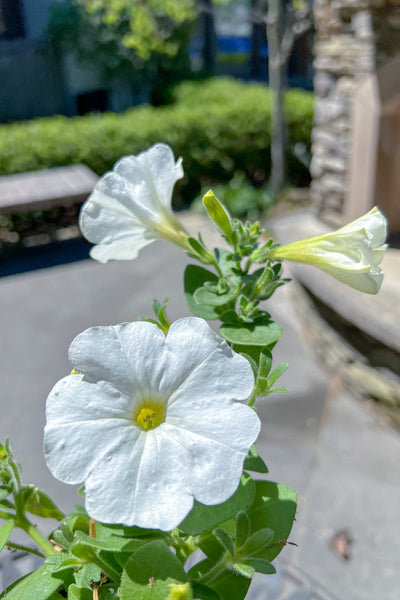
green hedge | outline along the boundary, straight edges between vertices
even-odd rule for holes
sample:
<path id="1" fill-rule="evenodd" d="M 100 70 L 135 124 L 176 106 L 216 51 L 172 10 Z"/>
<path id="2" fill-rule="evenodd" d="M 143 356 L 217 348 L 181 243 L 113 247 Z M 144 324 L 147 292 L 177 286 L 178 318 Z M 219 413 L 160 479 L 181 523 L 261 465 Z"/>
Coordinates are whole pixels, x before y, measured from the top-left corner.
<path id="1" fill-rule="evenodd" d="M 260 184 L 268 180 L 270 168 L 270 135 L 269 131 L 270 97 L 269 91 L 264 85 L 243 83 L 227 78 L 216 78 L 201 82 L 182 82 L 174 91 L 174 104 L 162 107 L 140 106 L 119 114 L 105 113 L 72 118 L 58 116 L 0 126 L 0 175 L 83 162 L 100 175 L 110 169 L 121 155 L 138 153 L 158 141 L 167 142 L 173 149 L 176 155 L 184 158 L 185 179 L 180 189 L 181 195 L 186 202 L 196 194 L 202 185 L 218 181 L 230 181 L 235 171 L 244 171 L 251 181 Z M 287 92 L 286 104 L 289 126 L 290 147 L 299 141 L 309 148 L 313 113 L 313 94 L 298 90 Z M 307 185 L 309 176 L 306 170 L 293 156 L 289 154 L 290 182 L 295 185 Z"/>

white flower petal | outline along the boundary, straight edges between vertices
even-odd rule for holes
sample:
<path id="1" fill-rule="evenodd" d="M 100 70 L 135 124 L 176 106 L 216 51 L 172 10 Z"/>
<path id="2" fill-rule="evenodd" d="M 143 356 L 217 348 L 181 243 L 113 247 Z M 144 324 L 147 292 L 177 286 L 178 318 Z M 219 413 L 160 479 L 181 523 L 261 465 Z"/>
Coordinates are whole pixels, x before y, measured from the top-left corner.
<path id="1" fill-rule="evenodd" d="M 130 401 L 111 385 L 103 380 L 95 385 L 82 380 L 81 375 L 71 375 L 58 382 L 49 395 L 46 407 L 46 423 L 44 438 L 44 452 L 47 464 L 55 477 L 66 483 L 81 483 L 101 461 L 101 457 L 118 438 L 118 432 L 125 428 L 128 422 Z"/>
<path id="2" fill-rule="evenodd" d="M 165 343 L 165 336 L 155 324 L 144 322 L 135 322 L 106 327 L 92 327 L 78 335 L 71 344 L 69 351 L 69 358 L 75 369 L 84 373 L 86 377 L 94 381 L 105 380 L 110 382 L 123 393 L 130 395 L 137 390 L 141 392 L 150 389 L 154 389 L 158 386 L 157 382 L 158 372 L 162 365 Z M 101 352 L 102 347 L 107 352 Z"/>
<path id="3" fill-rule="evenodd" d="M 372 247 L 377 247 L 383 245 L 387 236 L 387 220 L 381 211 L 376 206 L 373 209 L 364 215 L 341 228 L 336 233 L 344 233 L 356 231 L 362 228 L 363 229 L 370 234 Z"/>
<path id="4" fill-rule="evenodd" d="M 204 320 L 196 317 L 188 317 L 177 320 L 171 325 L 167 338 L 167 346 L 166 361 L 160 386 L 164 390 L 169 390 L 171 403 L 177 398 L 184 396 L 189 387 L 191 397 L 212 394 L 212 398 L 221 397 L 232 397 L 231 380 L 238 379 L 235 383 L 235 400 L 245 400 L 250 396 L 254 382 L 253 372 L 248 361 L 234 352 L 223 339 L 210 328 Z M 235 376 L 240 372 L 240 379 Z"/>
<path id="5" fill-rule="evenodd" d="M 384 273 L 379 267 L 372 267 L 357 271 L 351 270 L 344 270 L 328 264 L 325 265 L 316 265 L 320 268 L 336 278 L 337 279 L 353 288 L 366 293 L 377 294 L 382 284 Z"/>
<path id="6" fill-rule="evenodd" d="M 193 506 L 193 494 L 185 484 L 185 474 L 189 466 L 185 461 L 187 454 L 182 445 L 161 434 L 161 427 L 141 435 L 139 444 L 133 445 L 126 440 L 121 446 L 117 456 L 114 454 L 104 461 L 104 470 L 99 474 L 93 473 L 84 484 L 87 498 L 86 506 L 89 513 L 94 518 L 103 522 L 120 523 L 148 528 L 171 530 L 183 520 Z"/>
<path id="7" fill-rule="evenodd" d="M 148 185 L 154 189 L 153 199 L 158 203 L 153 206 L 156 212 L 162 207 L 169 209 L 171 208 L 171 199 L 173 188 L 177 180 L 183 178 L 183 171 L 180 158 L 176 163 L 171 149 L 168 145 L 159 143 L 153 146 L 146 151 L 141 153 L 135 157 L 127 157 L 120 160 L 115 166 L 115 170 L 132 183 L 136 185 L 136 181 L 130 168 L 129 161 L 133 158 L 139 163 Z"/>
<path id="8" fill-rule="evenodd" d="M 238 473 L 242 472 L 244 460 L 249 448 L 249 439 L 257 440 L 261 425 L 254 410 L 247 406 L 228 400 L 213 401 L 203 398 L 203 402 L 192 403 L 189 412 L 185 402 L 174 402 L 167 414 L 167 421 L 163 427 L 163 431 L 168 431 L 170 436 L 184 444 L 189 454 L 190 470 L 190 488 L 197 500 L 205 504 L 218 504 L 228 499 L 234 492 L 238 485 Z M 210 421 L 210 413 L 215 415 Z"/>

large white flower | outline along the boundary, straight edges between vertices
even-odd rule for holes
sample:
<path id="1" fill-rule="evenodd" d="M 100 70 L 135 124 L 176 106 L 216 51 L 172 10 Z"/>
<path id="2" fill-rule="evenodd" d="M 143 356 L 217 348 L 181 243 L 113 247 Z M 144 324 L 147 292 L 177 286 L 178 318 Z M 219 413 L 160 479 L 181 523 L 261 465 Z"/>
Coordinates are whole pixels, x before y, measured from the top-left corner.
<path id="1" fill-rule="evenodd" d="M 174 217 L 171 206 L 172 191 L 176 181 L 184 176 L 180 158 L 176 163 L 171 148 L 164 144 L 156 144 L 146 151 L 136 156 L 127 156 L 120 159 L 115 165 L 113 171 L 105 174 L 96 185 L 93 192 L 82 207 L 80 215 L 80 227 L 83 234 L 89 241 L 95 244 L 90 253 L 93 258 L 104 263 L 111 259 L 127 260 L 136 258 L 138 251 L 156 239 L 165 238 L 189 250 L 187 240 L 188 236 L 183 227 Z"/>
<path id="2" fill-rule="evenodd" d="M 375 206 L 371 211 L 347 225 L 334 232 L 309 238 L 276 248 L 270 252 L 269 257 L 274 260 L 287 260 L 312 264 L 327 272 L 344 283 L 360 291 L 375 294 L 379 291 L 383 278 L 383 273 L 379 266 L 386 248 L 385 241 L 387 233 L 387 222 L 385 217 Z"/>
<path id="3" fill-rule="evenodd" d="M 47 402 L 44 450 L 47 463 L 54 476 L 65 483 L 85 483 L 85 502 L 88 513 L 92 518 L 105 522 L 171 530 L 181 522 L 191 509 L 194 499 L 206 505 L 218 504 L 228 499 L 238 487 L 245 456 L 257 437 L 261 424 L 253 409 L 237 401 L 246 399 L 251 393 L 254 381 L 252 370 L 247 360 L 234 352 L 201 318 L 189 317 L 175 321 L 166 336 L 155 325 L 145 322 L 124 323 L 116 326 L 90 328 L 76 337 L 70 347 L 69 355 L 72 365 L 83 374 L 68 376 L 59 381 L 50 393 Z"/>

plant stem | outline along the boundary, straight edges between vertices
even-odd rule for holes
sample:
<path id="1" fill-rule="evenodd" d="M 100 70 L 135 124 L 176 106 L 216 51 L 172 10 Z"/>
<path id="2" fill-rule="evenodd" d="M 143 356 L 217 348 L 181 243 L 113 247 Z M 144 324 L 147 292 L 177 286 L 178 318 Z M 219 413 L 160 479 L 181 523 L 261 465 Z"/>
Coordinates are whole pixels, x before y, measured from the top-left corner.
<path id="1" fill-rule="evenodd" d="M 16 524 L 27 533 L 44 553 L 46 556 L 50 556 L 56 553 L 53 546 L 37 529 L 26 517 L 22 517 Z"/>
<path id="2" fill-rule="evenodd" d="M 0 518 L 6 520 L 13 519 L 17 518 L 11 513 L 9 513 L 5 511 L 0 511 Z"/>
<path id="3" fill-rule="evenodd" d="M 257 398 L 257 393 L 256 395 L 255 386 L 254 388 L 249 399 L 247 403 L 248 406 L 252 407 L 254 404 Z"/>
<path id="4" fill-rule="evenodd" d="M 36 555 L 42 558 L 45 558 L 45 555 L 39 551 L 29 547 L 8 541 L 6 545 L 6 547 L 10 548 L 14 550 L 18 550 Z"/>

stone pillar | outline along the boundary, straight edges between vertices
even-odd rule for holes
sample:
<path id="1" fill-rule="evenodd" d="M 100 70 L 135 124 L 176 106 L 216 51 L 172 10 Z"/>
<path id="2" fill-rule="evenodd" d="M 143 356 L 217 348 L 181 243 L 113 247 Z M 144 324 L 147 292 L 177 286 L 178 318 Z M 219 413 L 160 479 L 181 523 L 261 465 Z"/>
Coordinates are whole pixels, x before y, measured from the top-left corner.
<path id="1" fill-rule="evenodd" d="M 346 190 L 349 152 L 351 145 L 351 119 L 352 97 L 355 86 L 360 79 L 374 70 L 375 64 L 375 51 L 371 12 L 368 0 L 315 0 L 314 4 L 315 20 L 317 35 L 314 49 L 315 59 L 314 65 L 315 71 L 314 87 L 316 96 L 314 128 L 312 138 L 312 151 L 311 172 L 313 179 L 311 188 L 313 200 L 321 217 L 336 225 L 340 224 Z"/>
<path id="2" fill-rule="evenodd" d="M 390 59 L 400 53 L 400 0 L 314 0 L 316 39 L 314 50 L 315 59 L 314 63 L 315 73 L 314 87 L 316 99 L 315 104 L 315 120 L 312 138 L 312 150 L 311 173 L 313 179 L 311 189 L 314 203 L 320 216 L 336 225 L 343 221 L 344 201 L 348 194 L 350 154 L 352 146 L 353 102 L 354 91 L 367 76 L 372 74 Z"/>

